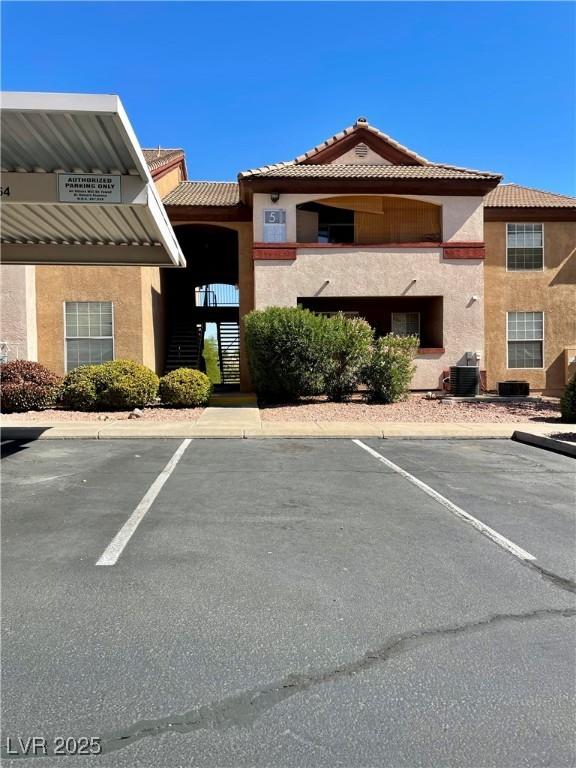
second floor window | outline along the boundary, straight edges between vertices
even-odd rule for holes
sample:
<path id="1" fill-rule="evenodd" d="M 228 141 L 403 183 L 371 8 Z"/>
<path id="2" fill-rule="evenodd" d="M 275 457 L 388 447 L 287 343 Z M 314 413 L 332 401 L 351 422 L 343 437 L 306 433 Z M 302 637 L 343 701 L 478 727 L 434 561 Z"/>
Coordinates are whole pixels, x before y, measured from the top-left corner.
<path id="1" fill-rule="evenodd" d="M 107 301 L 99 302 L 65 302 L 65 324 L 66 368 L 67 372 L 81 365 L 100 363 L 114 359 L 113 340 L 113 317 L 112 302 Z"/>
<path id="2" fill-rule="evenodd" d="M 543 225 L 532 223 L 509 223 L 507 227 L 507 270 L 513 271 L 543 270 Z"/>

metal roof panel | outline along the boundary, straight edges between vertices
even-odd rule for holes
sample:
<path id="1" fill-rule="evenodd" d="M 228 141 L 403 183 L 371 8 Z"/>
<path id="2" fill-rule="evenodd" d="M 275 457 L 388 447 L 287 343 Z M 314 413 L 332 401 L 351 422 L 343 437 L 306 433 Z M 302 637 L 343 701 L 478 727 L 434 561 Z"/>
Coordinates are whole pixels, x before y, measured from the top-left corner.
<path id="1" fill-rule="evenodd" d="M 56 182 L 37 186 L 46 191 L 47 199 L 3 197 L 2 243 L 13 245 L 94 245 L 100 243 L 137 246 L 162 245 L 155 251 L 163 255 L 158 265 L 185 265 L 185 260 L 157 192 L 144 156 L 119 98 L 111 95 L 39 93 L 3 93 L 0 98 L 1 164 L 3 173 L 13 174 L 13 187 L 19 186 L 15 180 L 45 174 L 71 173 L 107 175 L 137 178 L 141 194 L 135 199 L 110 200 L 109 204 L 66 202 L 56 197 Z M 42 249 L 35 247 L 34 254 L 36 260 Z M 87 254 L 87 262 L 94 257 Z"/>

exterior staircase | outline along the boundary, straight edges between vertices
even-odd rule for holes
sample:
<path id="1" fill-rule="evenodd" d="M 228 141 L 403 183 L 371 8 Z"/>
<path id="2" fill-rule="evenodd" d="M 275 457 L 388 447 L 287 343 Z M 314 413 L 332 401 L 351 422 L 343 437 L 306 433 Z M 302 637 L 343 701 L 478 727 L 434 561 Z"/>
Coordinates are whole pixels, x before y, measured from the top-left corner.
<path id="1" fill-rule="evenodd" d="M 236 322 L 219 322 L 217 328 L 218 350 L 219 354 L 221 377 L 221 384 L 226 385 L 237 385 L 240 381 L 239 358 L 239 324 Z"/>
<path id="2" fill-rule="evenodd" d="M 193 368 L 203 370 L 203 359 L 202 355 L 204 336 L 204 325 L 188 322 L 177 322 L 172 328 L 171 334 L 168 342 L 165 367 L 165 374 L 178 368 Z"/>

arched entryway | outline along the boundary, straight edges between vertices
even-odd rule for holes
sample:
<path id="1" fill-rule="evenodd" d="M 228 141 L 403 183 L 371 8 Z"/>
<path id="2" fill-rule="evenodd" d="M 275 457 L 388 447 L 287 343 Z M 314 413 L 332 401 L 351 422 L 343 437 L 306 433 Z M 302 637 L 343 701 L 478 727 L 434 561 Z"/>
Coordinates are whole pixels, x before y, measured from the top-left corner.
<path id="1" fill-rule="evenodd" d="M 214 225 L 200 224 L 187 224 L 174 227 L 177 237 L 187 261 L 187 267 L 183 270 L 165 270 L 163 290 L 166 300 L 166 326 L 167 330 L 165 367 L 167 371 L 180 367 L 206 369 L 202 353 L 207 334 L 214 339 L 218 351 L 221 385 L 227 388 L 237 388 L 240 382 L 239 363 L 239 302 L 238 283 L 239 279 L 238 234 L 234 229 Z"/>

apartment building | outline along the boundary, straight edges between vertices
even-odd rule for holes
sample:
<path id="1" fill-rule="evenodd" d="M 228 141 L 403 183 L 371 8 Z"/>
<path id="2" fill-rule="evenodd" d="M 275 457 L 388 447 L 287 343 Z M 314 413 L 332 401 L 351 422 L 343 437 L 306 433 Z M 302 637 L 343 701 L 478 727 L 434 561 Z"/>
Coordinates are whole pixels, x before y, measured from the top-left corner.
<path id="1" fill-rule="evenodd" d="M 241 330 L 241 317 L 255 307 L 302 306 L 320 313 L 342 311 L 367 318 L 378 333 L 417 333 L 420 339 L 413 389 L 437 390 L 450 366 L 478 361 L 490 390 L 503 380 L 528 380 L 533 391 L 558 395 L 573 369 L 576 352 L 576 198 L 503 183 L 500 174 L 430 162 L 360 118 L 354 124 L 291 161 L 270 164 L 240 173 L 234 182 L 190 181 L 181 149 L 144 149 L 144 156 L 187 263 L 185 268 L 134 266 L 67 266 L 3 267 L 5 304 L 3 334 L 18 335 L 20 348 L 59 373 L 83 363 L 128 356 L 161 372 L 179 365 L 201 366 L 202 343 L 207 326 L 216 329 L 225 382 L 250 388 Z M 6 339 L 7 354 L 15 340 Z"/>

